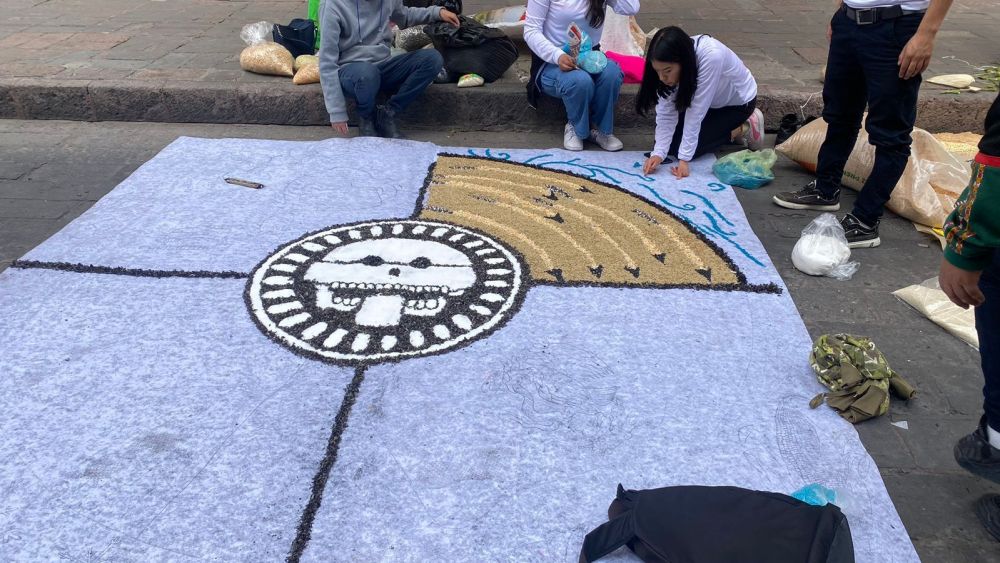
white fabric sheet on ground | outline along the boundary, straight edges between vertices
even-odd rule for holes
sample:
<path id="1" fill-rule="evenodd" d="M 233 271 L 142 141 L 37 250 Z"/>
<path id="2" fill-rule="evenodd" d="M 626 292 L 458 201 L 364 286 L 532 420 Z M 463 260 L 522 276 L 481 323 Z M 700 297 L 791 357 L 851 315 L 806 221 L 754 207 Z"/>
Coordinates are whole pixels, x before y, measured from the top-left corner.
<path id="1" fill-rule="evenodd" d="M 713 181 L 710 158 L 694 162 L 689 180 L 641 177 L 641 154 L 441 149 L 430 144 L 361 140 L 300 143 L 180 138 L 77 220 L 0 276 L 1 455 L 17 461 L 1 471 L 3 558 L 104 557 L 125 560 L 176 559 L 277 560 L 291 553 L 311 561 L 444 560 L 575 561 L 585 532 L 602 523 L 618 482 L 632 489 L 687 484 L 733 485 L 788 493 L 814 480 L 847 491 L 856 501 L 849 511 L 859 562 L 918 560 L 872 461 L 852 428 L 828 409 L 808 410 L 807 400 L 819 390 L 806 362 L 810 340 L 796 309 L 730 189 Z M 564 170 L 637 196 L 635 214 L 649 221 L 645 200 L 682 219 L 745 276 L 745 284 L 686 287 L 566 283 L 524 266 L 523 295 L 500 324 L 444 353 L 355 367 L 323 363 L 277 334 L 263 335 L 243 296 L 248 277 L 266 257 L 306 234 L 369 219 L 411 219 L 427 197 L 425 179 L 439 152 L 475 155 L 487 163 L 528 163 L 542 170 Z M 338 232 L 338 236 L 386 236 L 382 224 Z M 265 183 L 261 191 L 224 184 L 227 175 Z M 395 319 L 432 314 L 429 298 L 425 309 L 396 311 Z M 397 221 L 383 224 L 402 233 L 422 225 Z M 490 237 L 465 243 L 481 250 Z M 306 331 L 329 330 L 319 322 Z"/>

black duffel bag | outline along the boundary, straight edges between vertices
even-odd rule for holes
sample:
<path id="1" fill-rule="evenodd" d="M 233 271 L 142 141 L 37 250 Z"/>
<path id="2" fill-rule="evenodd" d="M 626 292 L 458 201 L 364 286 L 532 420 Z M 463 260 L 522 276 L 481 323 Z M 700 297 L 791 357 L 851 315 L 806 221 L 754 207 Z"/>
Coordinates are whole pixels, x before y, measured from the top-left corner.
<path id="1" fill-rule="evenodd" d="M 502 30 L 488 27 L 475 20 L 462 16 L 461 26 L 457 28 L 445 22 L 437 22 L 426 26 L 423 31 L 431 38 L 434 46 L 443 56 L 445 69 L 454 82 L 461 76 L 472 73 L 480 75 L 487 83 L 493 82 L 502 76 L 518 58 L 518 49 Z"/>

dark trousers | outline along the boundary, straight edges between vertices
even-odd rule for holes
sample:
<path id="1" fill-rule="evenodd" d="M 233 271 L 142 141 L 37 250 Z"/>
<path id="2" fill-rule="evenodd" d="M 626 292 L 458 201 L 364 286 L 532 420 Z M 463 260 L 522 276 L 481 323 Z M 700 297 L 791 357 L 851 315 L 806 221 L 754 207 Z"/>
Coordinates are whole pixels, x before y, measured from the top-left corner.
<path id="1" fill-rule="evenodd" d="M 423 49 L 396 56 L 377 64 L 358 62 L 345 64 L 339 70 L 340 83 L 346 97 L 353 99 L 357 102 L 357 109 L 360 116 L 368 119 L 372 118 L 376 105 L 376 99 L 379 94 L 391 95 L 386 104 L 395 112 L 402 111 L 431 84 L 443 67 L 443 59 L 438 51 L 431 49 Z"/>
<path id="2" fill-rule="evenodd" d="M 746 121 L 753 112 L 756 106 L 756 99 L 744 105 L 709 109 L 703 120 L 699 133 L 697 148 L 693 158 L 716 151 L 720 148 L 731 143 L 732 132 Z M 675 132 L 667 154 L 676 156 L 683 136 L 683 131 L 686 112 L 680 112 Z"/>
<path id="3" fill-rule="evenodd" d="M 827 197 L 833 197 L 840 189 L 846 163 L 856 142 L 866 104 L 869 112 L 865 126 L 876 154 L 873 169 L 857 199 L 853 214 L 864 223 L 872 225 L 882 216 L 884 206 L 904 171 L 910 152 L 911 134 L 916 118 L 916 106 L 921 79 L 920 75 L 905 81 L 899 78 L 898 58 L 906 44 L 917 30 L 924 14 L 911 14 L 869 25 L 858 25 L 840 9 L 831 21 L 833 33 L 829 51 L 823 95 L 824 106 L 823 117 L 828 125 L 827 135 L 819 153 L 817 171 L 817 187 Z"/>
<path id="4" fill-rule="evenodd" d="M 980 287 L 986 298 L 985 303 L 976 309 L 975 313 L 977 330 L 979 339 L 981 359 L 985 382 L 984 389 L 984 409 L 990 426 L 1000 432 L 1000 250 L 995 250 L 992 263 L 983 273 L 980 280 Z"/>

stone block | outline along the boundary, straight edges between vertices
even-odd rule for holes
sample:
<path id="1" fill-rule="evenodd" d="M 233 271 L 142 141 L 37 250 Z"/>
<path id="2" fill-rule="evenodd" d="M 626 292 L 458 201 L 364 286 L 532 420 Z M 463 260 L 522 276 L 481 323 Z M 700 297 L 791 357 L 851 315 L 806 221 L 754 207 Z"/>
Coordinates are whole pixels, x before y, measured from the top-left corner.
<path id="1" fill-rule="evenodd" d="M 94 119 L 94 113 L 88 90 L 90 82 L 85 80 L 63 80 L 21 79 L 12 90 L 14 101 L 19 108 L 19 116 L 28 119 L 63 119 L 89 121 Z"/>

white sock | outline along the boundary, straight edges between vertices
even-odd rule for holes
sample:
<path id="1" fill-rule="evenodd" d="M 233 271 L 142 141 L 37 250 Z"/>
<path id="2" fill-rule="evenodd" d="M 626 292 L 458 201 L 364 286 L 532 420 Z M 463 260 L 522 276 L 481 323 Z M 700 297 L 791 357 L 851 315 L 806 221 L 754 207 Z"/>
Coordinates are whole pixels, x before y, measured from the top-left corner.
<path id="1" fill-rule="evenodd" d="M 995 448 L 1000 449 L 1000 431 L 995 430 L 987 423 L 987 428 L 988 440 L 991 446 Z"/>

